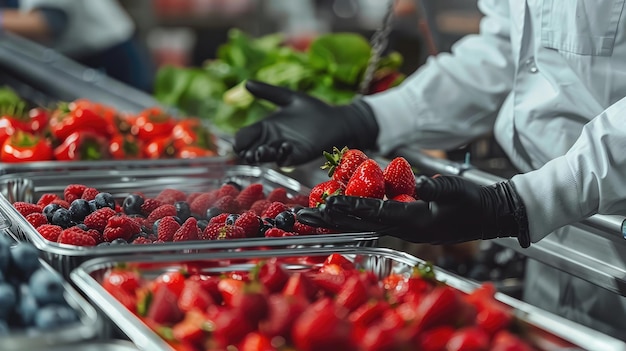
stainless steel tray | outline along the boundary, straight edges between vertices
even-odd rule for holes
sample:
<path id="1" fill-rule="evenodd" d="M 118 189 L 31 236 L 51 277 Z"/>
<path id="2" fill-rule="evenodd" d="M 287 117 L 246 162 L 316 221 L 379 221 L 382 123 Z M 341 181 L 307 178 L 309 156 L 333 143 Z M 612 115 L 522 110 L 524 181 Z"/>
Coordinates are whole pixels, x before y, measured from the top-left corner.
<path id="1" fill-rule="evenodd" d="M 153 277 L 165 271 L 178 269 L 186 262 L 193 262 L 195 268 L 206 261 L 206 272 L 223 272 L 249 270 L 254 267 L 254 263 L 240 263 L 248 259 L 258 259 L 276 257 L 326 256 L 332 253 L 341 253 L 351 258 L 358 268 L 372 271 L 382 278 L 394 273 L 410 273 L 412 268 L 425 262 L 406 253 L 384 248 L 350 247 L 329 248 L 282 250 L 263 250 L 243 252 L 220 252 L 210 255 L 168 255 L 139 258 L 135 256 L 126 256 L 94 259 L 84 263 L 71 273 L 71 279 L 80 290 L 95 304 L 142 350 L 171 350 L 170 346 L 132 313 L 121 305 L 116 299 L 106 292 L 99 282 L 107 270 L 121 263 L 147 263 L 150 268 L 142 271 L 146 277 Z M 525 337 L 541 349 L 547 351 L 564 350 L 626 350 L 626 343 L 544 311 L 502 294 L 498 293 L 495 298 L 511 307 L 517 319 L 525 331 Z M 435 268 L 437 279 L 464 292 L 470 292 L 476 288 L 477 284 L 448 272 Z M 215 264 L 232 258 L 237 263 L 228 266 Z M 298 263 L 286 269 L 303 269 L 302 263 Z"/>
<path id="2" fill-rule="evenodd" d="M 99 336 L 103 333 L 103 323 L 95 308 L 91 305 L 67 282 L 64 282 L 65 298 L 69 305 L 77 312 L 79 319 L 77 322 L 67 326 L 48 331 L 41 331 L 32 329 L 20 330 L 11 330 L 10 334 L 4 337 L 0 336 L 0 347 L 3 351 L 20 350 L 47 350 L 52 347 L 59 347 L 60 349 L 69 350 L 71 345 L 78 343 L 90 341 Z M 43 259 L 40 259 L 41 265 L 46 269 L 54 271 L 52 267 L 46 263 Z M 3 232 L 0 235 L 8 235 Z"/>
<path id="3" fill-rule="evenodd" d="M 111 340 L 107 341 L 96 341 L 85 343 L 48 348 L 39 351 L 136 351 L 138 350 L 131 342 L 123 340 Z M 28 350 L 31 351 L 38 351 L 40 350 Z"/>
<path id="4" fill-rule="evenodd" d="M 279 238 L 259 238 L 211 241 L 202 241 L 139 245 L 120 245 L 100 247 L 82 247 L 51 242 L 43 238 L 11 205 L 15 201 L 35 202 L 43 193 L 53 193 L 62 194 L 64 189 L 68 184 L 81 183 L 112 194 L 118 201 L 130 194 L 141 190 L 145 195 L 153 197 L 166 187 L 179 189 L 186 192 L 201 191 L 217 188 L 226 181 L 233 180 L 244 186 L 256 182 L 263 184 L 266 189 L 270 190 L 276 187 L 284 187 L 290 194 L 308 194 L 309 190 L 297 181 L 271 169 L 256 166 L 230 165 L 221 164 L 197 167 L 131 170 L 87 171 L 81 172 L 25 173 L 0 176 L 0 213 L 10 224 L 10 232 L 19 240 L 30 241 L 44 253 L 44 257 L 56 269 L 67 277 L 70 271 L 84 261 L 93 257 L 131 254 L 140 255 L 162 253 L 174 253 L 209 252 L 247 247 L 269 246 L 280 247 L 309 246 L 336 246 L 340 245 L 369 246 L 376 244 L 378 236 L 374 233 L 356 233 L 298 236 Z"/>

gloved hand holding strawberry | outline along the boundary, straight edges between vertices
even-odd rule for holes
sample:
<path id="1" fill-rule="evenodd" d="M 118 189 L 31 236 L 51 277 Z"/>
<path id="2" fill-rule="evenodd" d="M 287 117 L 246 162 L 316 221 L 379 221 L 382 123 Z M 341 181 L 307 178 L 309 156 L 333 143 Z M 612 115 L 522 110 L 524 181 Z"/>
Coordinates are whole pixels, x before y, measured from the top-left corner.
<path id="1" fill-rule="evenodd" d="M 351 148 L 370 149 L 374 147 L 378 133 L 378 126 L 371 109 L 366 103 L 358 99 L 347 105 L 332 106 L 305 94 L 255 81 L 247 81 L 246 88 L 257 97 L 269 101 L 279 106 L 278 110 L 259 122 L 240 129 L 235 136 L 234 150 L 243 160 L 250 163 L 275 162 L 281 166 L 299 165 L 315 159 L 324 152 L 337 145 L 346 145 Z"/>
<path id="2" fill-rule="evenodd" d="M 397 237 L 411 242 L 443 244 L 502 237 L 517 237 L 522 247 L 528 247 L 530 243 L 526 210 L 512 183 L 507 181 L 488 186 L 477 185 L 461 177 L 443 176 L 433 178 L 422 176 L 417 179 L 416 193 L 420 200 L 409 202 L 403 202 L 351 196 L 332 196 L 327 198 L 325 204 L 315 208 L 306 208 L 298 211 L 298 221 L 312 226 L 332 228 L 341 231 L 376 231 L 382 234 Z"/>

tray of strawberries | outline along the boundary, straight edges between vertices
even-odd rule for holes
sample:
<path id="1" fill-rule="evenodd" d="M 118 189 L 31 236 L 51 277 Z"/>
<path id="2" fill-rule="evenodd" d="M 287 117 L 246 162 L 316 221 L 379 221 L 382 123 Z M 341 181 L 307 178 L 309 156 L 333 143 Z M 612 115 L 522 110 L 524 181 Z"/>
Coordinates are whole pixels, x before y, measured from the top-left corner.
<path id="1" fill-rule="evenodd" d="M 508 297 L 503 297 L 489 284 L 479 286 L 467 280 L 441 270 L 408 254 L 390 249 L 361 247 L 221 252 L 210 255 L 174 255 L 154 256 L 148 259 L 132 256 L 94 259 L 84 263 L 71 273 L 71 280 L 104 314 L 142 350 L 294 350 L 303 351 L 326 350 L 605 350 L 625 350 L 624 343 Z"/>
<path id="2" fill-rule="evenodd" d="M 309 189 L 297 181 L 269 168 L 253 166 L 215 164 L 198 167 L 134 170 L 34 173 L 11 174 L 0 177 L 0 212 L 10 223 L 10 230 L 17 239 L 31 242 L 44 253 L 46 259 L 66 276 L 80 263 L 88 258 L 125 254 L 141 254 L 199 252 L 247 247 L 274 246 L 289 247 L 300 246 L 374 245 L 378 237 L 375 233 L 338 233 L 305 225 L 297 220 L 297 210 L 309 204 Z"/>

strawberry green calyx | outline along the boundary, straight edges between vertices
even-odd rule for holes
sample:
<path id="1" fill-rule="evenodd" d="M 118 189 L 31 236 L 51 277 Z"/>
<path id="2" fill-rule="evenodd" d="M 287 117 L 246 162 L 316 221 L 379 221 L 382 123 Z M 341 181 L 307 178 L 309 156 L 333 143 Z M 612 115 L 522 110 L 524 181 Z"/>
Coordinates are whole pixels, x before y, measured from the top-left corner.
<path id="1" fill-rule="evenodd" d="M 433 264 L 430 262 L 419 263 L 416 267 L 413 268 L 412 275 L 415 276 L 419 277 L 425 280 L 436 282 L 436 277 Z"/>
<path id="2" fill-rule="evenodd" d="M 349 150 L 347 146 L 344 146 L 340 151 L 337 147 L 333 147 L 332 154 L 324 150 L 323 154 L 327 161 L 320 169 L 328 169 L 328 177 L 332 177 L 344 154 Z"/>

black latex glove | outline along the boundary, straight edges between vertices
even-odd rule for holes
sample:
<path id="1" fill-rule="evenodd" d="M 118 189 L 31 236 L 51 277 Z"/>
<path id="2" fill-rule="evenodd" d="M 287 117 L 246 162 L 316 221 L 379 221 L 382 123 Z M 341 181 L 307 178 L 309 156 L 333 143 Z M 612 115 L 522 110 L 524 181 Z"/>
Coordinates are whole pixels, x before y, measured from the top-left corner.
<path id="1" fill-rule="evenodd" d="M 243 161 L 250 163 L 275 162 L 280 166 L 288 166 L 302 164 L 322 156 L 323 151 L 331 151 L 333 147 L 341 148 L 346 146 L 363 150 L 373 148 L 378 134 L 378 126 L 371 109 L 366 103 L 358 99 L 349 105 L 332 106 L 305 94 L 255 81 L 247 81 L 246 88 L 256 97 L 267 100 L 279 106 L 278 110 L 260 121 L 239 130 L 235 136 L 234 150 Z"/>
<path id="2" fill-rule="evenodd" d="M 461 177 L 443 176 L 433 178 L 421 176 L 417 179 L 416 191 L 420 200 L 408 203 L 347 196 L 332 196 L 326 199 L 326 204 L 316 208 L 306 208 L 298 211 L 298 220 L 310 225 L 331 228 L 343 231 L 374 231 L 406 240 L 411 242 L 440 244 L 455 243 L 480 239 L 491 239 L 499 237 L 517 237 L 522 247 L 528 247 L 530 242 L 525 208 L 512 183 L 507 181 L 488 186 L 477 185 Z"/>

